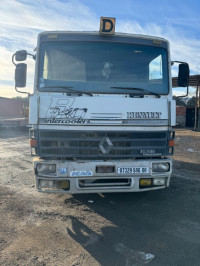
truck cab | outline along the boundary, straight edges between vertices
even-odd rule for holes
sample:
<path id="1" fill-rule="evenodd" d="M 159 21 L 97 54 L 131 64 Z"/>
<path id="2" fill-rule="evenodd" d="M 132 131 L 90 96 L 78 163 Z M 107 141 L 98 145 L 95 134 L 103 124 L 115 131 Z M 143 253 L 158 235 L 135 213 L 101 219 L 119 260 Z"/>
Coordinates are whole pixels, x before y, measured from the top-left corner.
<path id="1" fill-rule="evenodd" d="M 30 101 L 29 123 L 32 127 L 30 131 L 30 142 L 32 154 L 34 158 L 34 170 L 37 189 L 42 192 L 74 193 L 117 192 L 138 192 L 165 188 L 169 186 L 172 169 L 172 161 L 169 156 L 173 155 L 175 134 L 173 128 L 176 124 L 175 102 L 172 97 L 171 70 L 171 62 L 168 41 L 162 38 L 140 35 L 116 33 L 109 34 L 104 25 L 105 35 L 101 32 L 42 32 L 38 37 L 35 71 L 34 93 L 29 97 Z M 16 84 L 24 86 L 21 76 L 20 71 L 16 69 Z"/>

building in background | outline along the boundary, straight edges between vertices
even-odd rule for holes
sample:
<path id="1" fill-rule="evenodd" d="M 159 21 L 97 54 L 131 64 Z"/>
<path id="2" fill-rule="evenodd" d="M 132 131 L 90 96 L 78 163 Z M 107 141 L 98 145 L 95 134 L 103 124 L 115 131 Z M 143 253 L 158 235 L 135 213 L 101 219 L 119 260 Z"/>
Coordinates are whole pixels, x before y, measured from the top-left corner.
<path id="1" fill-rule="evenodd" d="M 176 109 L 176 122 L 177 126 L 181 127 L 185 127 L 186 125 L 186 107 L 184 106 L 177 106 Z"/>

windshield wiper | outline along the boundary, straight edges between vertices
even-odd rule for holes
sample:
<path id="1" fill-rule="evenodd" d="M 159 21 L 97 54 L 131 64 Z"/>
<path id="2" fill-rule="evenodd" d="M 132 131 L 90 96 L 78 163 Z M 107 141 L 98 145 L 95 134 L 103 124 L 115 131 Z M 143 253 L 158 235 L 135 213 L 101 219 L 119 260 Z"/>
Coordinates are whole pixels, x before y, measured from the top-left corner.
<path id="1" fill-rule="evenodd" d="M 88 92 L 84 92 L 74 89 L 74 87 L 68 86 L 45 86 L 40 89 L 49 88 L 57 88 L 66 89 L 70 92 L 76 92 L 74 93 L 78 92 L 77 93 L 85 94 L 91 96 L 92 96 L 94 95 Z"/>
<path id="2" fill-rule="evenodd" d="M 118 89 L 131 90 L 135 91 L 136 90 L 141 91 L 145 93 L 145 92 L 151 95 L 154 95 L 158 97 L 159 99 L 161 96 L 159 94 L 152 92 L 142 88 L 127 87 L 110 87 L 113 89 Z"/>

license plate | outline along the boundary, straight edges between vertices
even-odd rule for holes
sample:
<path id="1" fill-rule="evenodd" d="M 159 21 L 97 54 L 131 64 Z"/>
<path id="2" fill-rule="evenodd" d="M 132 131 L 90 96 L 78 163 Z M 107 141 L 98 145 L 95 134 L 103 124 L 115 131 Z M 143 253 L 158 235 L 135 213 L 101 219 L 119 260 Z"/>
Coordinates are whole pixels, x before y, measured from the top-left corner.
<path id="1" fill-rule="evenodd" d="M 148 174 L 149 172 L 149 168 L 147 167 L 124 167 L 122 168 L 117 168 L 118 175 L 119 174 L 137 174 L 135 175 L 140 174 Z"/>

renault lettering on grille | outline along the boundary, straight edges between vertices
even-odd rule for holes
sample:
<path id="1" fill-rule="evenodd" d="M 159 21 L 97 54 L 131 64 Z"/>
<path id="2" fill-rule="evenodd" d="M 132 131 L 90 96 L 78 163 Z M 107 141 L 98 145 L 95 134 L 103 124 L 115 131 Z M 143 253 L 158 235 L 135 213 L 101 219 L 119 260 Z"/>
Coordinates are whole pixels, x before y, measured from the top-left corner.
<path id="1" fill-rule="evenodd" d="M 109 154 L 109 153 L 112 149 L 113 145 L 111 141 L 108 137 L 104 137 L 104 139 L 103 137 L 100 143 L 99 142 L 99 147 L 103 154 Z"/>

